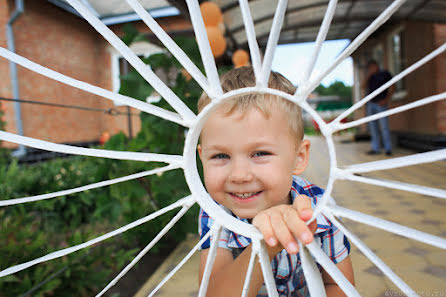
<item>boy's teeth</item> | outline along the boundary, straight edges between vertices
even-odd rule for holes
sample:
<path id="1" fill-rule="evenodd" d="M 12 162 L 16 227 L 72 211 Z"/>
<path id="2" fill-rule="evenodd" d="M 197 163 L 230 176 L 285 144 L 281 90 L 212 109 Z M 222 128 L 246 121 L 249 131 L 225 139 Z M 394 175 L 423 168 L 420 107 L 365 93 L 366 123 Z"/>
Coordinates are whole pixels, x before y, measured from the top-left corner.
<path id="1" fill-rule="evenodd" d="M 240 198 L 248 198 L 256 194 L 256 192 L 252 192 L 250 193 L 232 193 L 236 196 Z"/>

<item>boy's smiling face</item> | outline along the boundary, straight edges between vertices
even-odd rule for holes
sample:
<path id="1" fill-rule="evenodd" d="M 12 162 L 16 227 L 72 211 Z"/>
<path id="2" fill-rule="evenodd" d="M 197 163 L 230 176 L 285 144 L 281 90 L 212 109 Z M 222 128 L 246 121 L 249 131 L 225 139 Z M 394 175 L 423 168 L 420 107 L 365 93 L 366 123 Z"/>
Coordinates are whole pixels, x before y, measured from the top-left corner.
<path id="1" fill-rule="evenodd" d="M 235 214 L 242 218 L 253 218 L 261 211 L 280 204 L 286 204 L 290 202 L 289 194 L 292 183 L 292 175 L 301 173 L 305 168 L 308 161 L 309 142 L 305 140 L 301 142 L 292 134 L 287 118 L 279 108 L 273 106 L 268 117 L 258 109 L 253 107 L 244 112 L 236 110 L 229 115 L 218 109 L 209 117 L 202 130 L 201 137 L 201 143 L 198 149 L 203 166 L 206 189 L 214 200 L 228 208 Z"/>

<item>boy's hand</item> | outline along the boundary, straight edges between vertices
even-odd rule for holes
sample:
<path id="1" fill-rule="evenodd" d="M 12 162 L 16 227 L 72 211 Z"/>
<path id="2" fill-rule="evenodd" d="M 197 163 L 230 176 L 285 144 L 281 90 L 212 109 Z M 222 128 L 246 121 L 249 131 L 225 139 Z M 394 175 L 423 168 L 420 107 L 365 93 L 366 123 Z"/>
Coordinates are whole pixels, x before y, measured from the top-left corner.
<path id="1" fill-rule="evenodd" d="M 272 207 L 257 214 L 251 223 L 260 230 L 264 237 L 270 256 L 274 256 L 284 248 L 291 254 L 296 254 L 298 251 L 298 245 L 295 238 L 298 238 L 302 243 L 307 244 L 313 241 L 313 234 L 317 228 L 316 219 L 307 226 L 306 222 L 310 219 L 313 213 L 310 198 L 305 195 L 299 195 L 295 200 L 292 205 L 279 205 Z"/>

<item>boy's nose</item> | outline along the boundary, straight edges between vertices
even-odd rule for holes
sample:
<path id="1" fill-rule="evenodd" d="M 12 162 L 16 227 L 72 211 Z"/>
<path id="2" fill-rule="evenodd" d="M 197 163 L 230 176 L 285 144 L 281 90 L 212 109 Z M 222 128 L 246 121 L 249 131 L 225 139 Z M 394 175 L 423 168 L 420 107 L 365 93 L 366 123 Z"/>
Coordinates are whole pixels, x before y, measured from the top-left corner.
<path id="1" fill-rule="evenodd" d="M 249 182 L 253 180 L 253 175 L 251 171 L 251 169 L 248 163 L 247 162 L 237 161 L 233 161 L 233 166 L 232 166 L 229 178 L 231 182 L 238 183 L 240 183 Z"/>

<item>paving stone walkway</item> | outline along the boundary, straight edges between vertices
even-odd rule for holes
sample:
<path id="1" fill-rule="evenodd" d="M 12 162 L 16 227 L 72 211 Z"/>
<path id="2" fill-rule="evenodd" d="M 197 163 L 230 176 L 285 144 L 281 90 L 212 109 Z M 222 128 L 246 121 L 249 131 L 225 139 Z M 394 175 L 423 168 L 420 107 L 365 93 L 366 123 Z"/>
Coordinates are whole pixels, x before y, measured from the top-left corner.
<path id="1" fill-rule="evenodd" d="M 335 199 L 338 205 L 401 224 L 415 229 L 446 238 L 446 200 L 349 181 L 336 181 L 332 195 Z M 429 245 L 372 227 L 347 220 L 343 223 L 364 242 L 392 269 L 421 296 L 446 296 L 446 251 Z M 352 258 L 357 288 L 361 295 L 367 297 L 396 296 L 406 296 L 352 244 Z M 364 176 L 392 180 L 445 189 L 446 185 L 446 161 L 432 163 L 364 174 Z M 198 270 L 199 256 L 197 252 L 186 264 L 155 296 L 165 297 L 180 296 L 197 296 L 198 284 Z M 368 142 L 352 142 L 348 135 L 334 137 L 339 166 L 343 166 L 388 158 L 386 155 L 369 156 L 364 153 L 370 148 Z M 324 188 L 328 178 L 329 162 L 326 143 L 323 137 L 311 137 L 310 165 L 303 176 Z M 147 296 L 160 281 L 190 250 L 199 239 L 195 236 L 191 236 L 179 246 L 134 297 Z M 398 157 L 414 153 L 403 149 L 395 149 L 393 157 Z"/>

